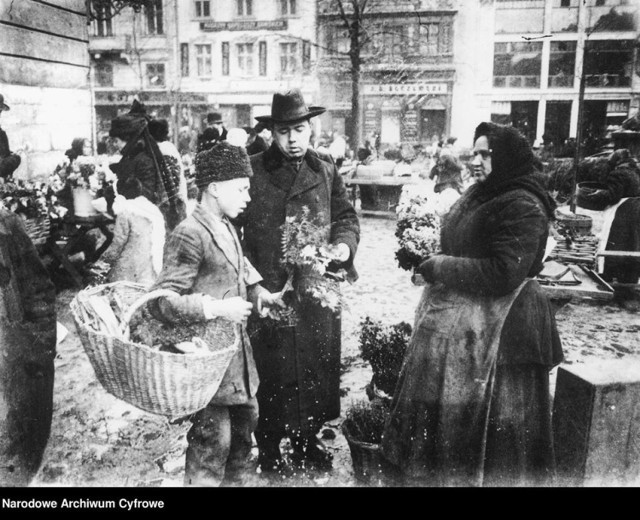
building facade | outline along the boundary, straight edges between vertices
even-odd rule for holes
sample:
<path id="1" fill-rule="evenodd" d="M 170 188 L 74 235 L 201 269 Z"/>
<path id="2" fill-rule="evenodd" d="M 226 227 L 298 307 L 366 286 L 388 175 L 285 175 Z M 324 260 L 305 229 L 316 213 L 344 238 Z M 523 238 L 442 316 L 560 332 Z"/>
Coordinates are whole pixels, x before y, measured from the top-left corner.
<path id="1" fill-rule="evenodd" d="M 21 164 L 14 174 L 17 178 L 42 180 L 49 177 L 75 137 L 91 137 L 92 119 L 92 103 L 89 85 L 89 66 L 87 24 L 87 14 L 84 0 L 50 0 L 46 2 L 0 0 L 0 90 L 11 110 L 1 114 L 0 125 L 7 132 L 11 149 L 21 156 Z"/>
<path id="2" fill-rule="evenodd" d="M 577 133 L 580 82 L 583 71 L 585 75 L 585 90 L 583 108 L 583 137 L 587 143 L 603 139 L 609 130 L 637 111 L 640 101 L 640 80 L 638 58 L 640 3 L 634 0 L 496 0 L 492 5 L 484 7 L 484 16 L 493 27 L 493 62 L 491 78 L 482 77 L 476 96 L 484 116 L 500 123 L 509 123 L 519 128 L 531 140 L 560 146 L 569 138 L 575 138 Z"/>
<path id="3" fill-rule="evenodd" d="M 450 134 L 456 76 L 455 55 L 456 21 L 460 14 L 453 1 L 424 0 L 420 1 L 379 1 L 369 2 L 368 9 L 359 16 L 348 9 L 346 16 L 349 22 L 357 21 L 361 25 L 362 34 L 358 46 L 361 65 L 359 94 L 361 110 L 361 143 L 377 134 L 383 146 L 395 146 L 401 143 L 419 144 L 441 139 Z M 319 1 L 318 28 L 321 56 L 318 68 L 321 103 L 330 109 L 323 119 L 323 127 L 342 133 L 349 133 L 349 129 L 354 123 L 351 111 L 353 66 L 349 54 L 354 47 L 345 24 L 345 18 L 340 12 L 335 1 Z M 350 6 L 344 1 L 345 9 Z"/>
<path id="4" fill-rule="evenodd" d="M 179 19 L 180 65 L 180 92 L 199 99 L 191 103 L 183 103 L 180 110 L 181 125 L 198 131 L 202 128 L 207 112 L 216 111 L 222 114 L 226 127 L 252 127 L 257 123 L 253 117 L 269 113 L 274 92 L 297 88 L 301 89 L 308 104 L 317 103 L 317 85 L 315 77 L 316 44 L 315 39 L 316 15 L 315 0 L 198 0 L 180 2 Z"/>
<path id="5" fill-rule="evenodd" d="M 176 16 L 177 12 L 177 0 L 153 0 L 139 12 L 127 7 L 116 15 L 106 6 L 97 12 L 100 19 L 93 20 L 89 28 L 91 64 L 91 81 L 94 94 L 96 121 L 95 129 L 98 142 L 103 141 L 108 134 L 111 120 L 118 115 L 129 110 L 133 99 L 138 98 L 153 116 L 165 118 L 175 124 L 178 85 L 177 78 L 178 49 Z"/>

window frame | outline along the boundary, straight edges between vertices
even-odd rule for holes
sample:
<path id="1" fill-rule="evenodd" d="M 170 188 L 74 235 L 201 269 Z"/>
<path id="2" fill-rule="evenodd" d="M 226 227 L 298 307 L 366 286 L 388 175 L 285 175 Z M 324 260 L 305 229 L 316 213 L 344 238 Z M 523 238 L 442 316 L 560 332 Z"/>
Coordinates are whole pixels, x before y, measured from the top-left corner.
<path id="1" fill-rule="evenodd" d="M 279 42 L 280 54 L 280 74 L 287 76 L 292 76 L 298 74 L 300 71 L 300 59 L 298 43 L 296 42 Z M 292 52 L 284 52 L 286 49 L 292 49 Z M 293 67 L 290 67 L 291 63 L 293 63 Z"/>
<path id="2" fill-rule="evenodd" d="M 236 16 L 241 17 L 253 17 L 253 0 L 236 0 Z"/>
<path id="3" fill-rule="evenodd" d="M 195 50 L 196 66 L 196 77 L 200 79 L 210 79 L 213 75 L 213 53 L 212 44 L 208 43 L 194 43 Z M 204 49 L 208 49 L 208 53 L 202 53 Z M 207 73 L 207 61 L 208 63 L 208 75 Z"/>
<path id="4" fill-rule="evenodd" d="M 95 81 L 96 86 L 101 87 L 114 87 L 113 75 L 114 77 L 114 70 L 113 63 L 109 62 L 99 62 L 101 63 L 96 63 L 94 67 Z M 110 81 L 105 82 L 100 79 L 105 77 L 104 68 L 109 68 L 107 75 Z"/>
<path id="5" fill-rule="evenodd" d="M 280 12 L 280 16 L 285 17 L 293 17 L 298 16 L 298 6 L 296 0 L 279 0 Z"/>
<path id="6" fill-rule="evenodd" d="M 166 88 L 166 64 L 163 62 L 151 62 L 145 64 L 145 76 L 146 80 L 147 88 Z M 156 75 L 161 76 L 162 80 L 160 84 L 153 84 L 150 80 L 150 68 L 158 68 L 158 71 L 156 71 Z M 162 71 L 160 75 L 159 71 L 160 67 Z"/>
<path id="7" fill-rule="evenodd" d="M 153 35 L 162 36 L 165 34 L 164 27 L 164 13 L 163 0 L 151 0 L 151 2 L 145 6 L 145 27 L 148 35 Z"/>
<path id="8" fill-rule="evenodd" d="M 211 0 L 194 0 L 194 17 L 198 19 L 207 19 L 211 18 Z M 205 13 L 206 10 L 209 13 Z M 200 11 L 200 13 L 197 12 Z"/>
<path id="9" fill-rule="evenodd" d="M 237 64 L 238 75 L 246 77 L 250 77 L 255 75 L 254 45 L 253 43 L 244 42 L 244 43 L 235 43 L 236 57 L 236 66 Z"/>

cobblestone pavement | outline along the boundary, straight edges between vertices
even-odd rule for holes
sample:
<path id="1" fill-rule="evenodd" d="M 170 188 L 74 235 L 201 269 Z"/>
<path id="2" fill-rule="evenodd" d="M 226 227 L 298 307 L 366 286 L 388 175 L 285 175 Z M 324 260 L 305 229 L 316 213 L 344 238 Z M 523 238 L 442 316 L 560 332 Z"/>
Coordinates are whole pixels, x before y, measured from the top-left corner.
<path id="1" fill-rule="evenodd" d="M 143 412 L 106 393 L 97 380 L 76 334 L 68 306 L 75 293 L 67 290 L 58 295 L 59 320 L 70 332 L 57 348 L 54 413 L 50 439 L 42 466 L 33 486 L 66 486 L 127 487 L 182 486 L 188 424 L 170 425 L 165 418 Z M 409 273 L 398 268 L 394 258 L 396 243 L 394 235 L 395 220 L 362 218 L 362 238 L 355 264 L 361 277 L 355 284 L 343 287 L 347 306 L 343 315 L 342 377 L 341 382 L 343 412 L 352 401 L 365 398 L 365 386 L 371 379 L 371 370 L 359 355 L 358 340 L 359 324 L 366 316 L 391 324 L 403 321 L 411 322 L 422 289 L 411 284 Z M 572 302 L 561 306 L 557 316 L 568 363 L 579 363 L 594 359 L 617 358 L 640 353 L 638 316 L 611 303 Z M 325 425 L 326 444 L 334 455 L 334 468 L 331 472 L 299 471 L 293 476 L 264 477 L 256 473 L 247 479 L 245 486 L 353 487 L 362 485 L 354 477 L 349 447 L 340 430 L 342 417 Z"/>

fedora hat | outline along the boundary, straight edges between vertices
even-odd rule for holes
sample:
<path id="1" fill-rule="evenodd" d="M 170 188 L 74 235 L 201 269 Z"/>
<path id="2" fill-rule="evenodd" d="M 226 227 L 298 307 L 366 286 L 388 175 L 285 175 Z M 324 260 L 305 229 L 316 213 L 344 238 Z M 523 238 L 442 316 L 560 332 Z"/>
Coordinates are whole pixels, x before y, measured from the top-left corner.
<path id="1" fill-rule="evenodd" d="M 224 122 L 221 114 L 216 112 L 212 112 L 207 115 L 207 123 L 210 124 L 218 123 L 222 123 Z"/>
<path id="2" fill-rule="evenodd" d="M 298 89 L 294 89 L 285 93 L 276 93 L 273 97 L 271 109 L 271 115 L 259 116 L 254 117 L 257 121 L 267 123 L 289 123 L 304 120 L 321 114 L 325 112 L 327 108 L 316 106 L 307 106 L 304 101 L 301 91 Z"/>
<path id="3" fill-rule="evenodd" d="M 10 109 L 10 107 L 4 103 L 4 97 L 1 93 L 0 95 L 0 111 L 9 111 Z"/>

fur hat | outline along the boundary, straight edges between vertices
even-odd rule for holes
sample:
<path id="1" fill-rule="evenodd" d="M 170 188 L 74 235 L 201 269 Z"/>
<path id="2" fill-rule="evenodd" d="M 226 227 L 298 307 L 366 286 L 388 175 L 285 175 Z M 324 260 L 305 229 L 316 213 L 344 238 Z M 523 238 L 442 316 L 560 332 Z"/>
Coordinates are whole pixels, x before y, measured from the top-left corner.
<path id="1" fill-rule="evenodd" d="M 195 160 L 195 182 L 198 188 L 203 188 L 214 182 L 218 182 L 247 177 L 251 177 L 253 173 L 247 152 L 244 147 L 234 146 L 225 141 L 220 141 L 211 148 L 198 153 Z"/>

